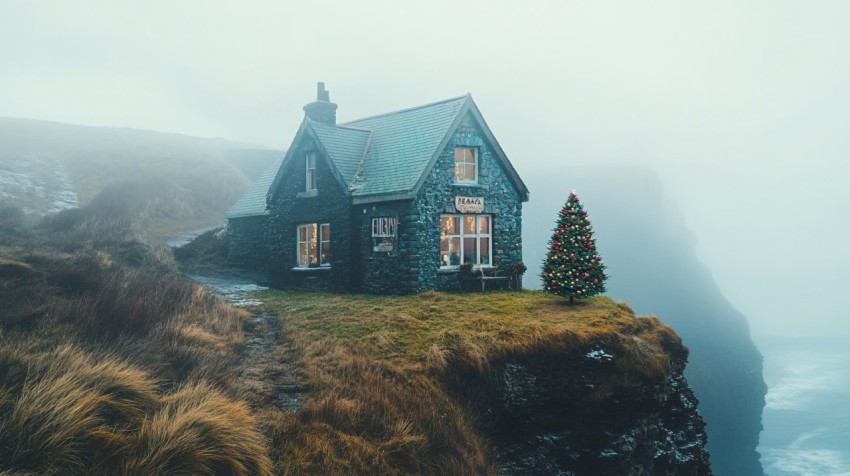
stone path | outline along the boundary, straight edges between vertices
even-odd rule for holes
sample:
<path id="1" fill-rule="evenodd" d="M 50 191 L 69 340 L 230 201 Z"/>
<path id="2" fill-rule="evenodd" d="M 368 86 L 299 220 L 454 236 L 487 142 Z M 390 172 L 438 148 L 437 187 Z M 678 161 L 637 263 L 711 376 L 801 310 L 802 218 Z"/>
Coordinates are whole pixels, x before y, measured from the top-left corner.
<path id="1" fill-rule="evenodd" d="M 240 351 L 240 358 L 236 371 L 240 381 L 238 385 L 247 401 L 256 408 L 272 406 L 285 411 L 296 411 L 301 408 L 303 394 L 307 391 L 306 387 L 297 382 L 295 365 L 283 359 L 281 332 L 279 319 L 277 315 L 265 308 L 262 302 L 250 297 L 250 293 L 266 288 L 246 280 L 190 275 L 190 278 L 203 285 L 211 292 L 222 297 L 235 306 L 248 310 L 253 315 L 244 325 L 245 342 Z"/>

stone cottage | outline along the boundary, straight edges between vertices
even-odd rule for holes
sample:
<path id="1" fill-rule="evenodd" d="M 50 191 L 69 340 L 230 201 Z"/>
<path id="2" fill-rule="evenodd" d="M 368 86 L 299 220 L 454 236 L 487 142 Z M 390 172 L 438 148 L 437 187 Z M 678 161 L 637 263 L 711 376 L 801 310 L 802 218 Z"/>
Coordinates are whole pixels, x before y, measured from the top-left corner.
<path id="1" fill-rule="evenodd" d="M 265 270 L 272 284 L 283 289 L 353 291 L 387 294 L 459 289 L 457 276 L 461 265 L 468 263 L 487 274 L 506 273 L 509 267 L 522 259 L 521 226 L 522 203 L 528 201 L 528 191 L 491 132 L 470 95 L 338 124 L 336 120 L 337 105 L 331 102 L 322 82 L 318 84 L 317 100 L 304 106 L 305 116 L 284 158 L 268 170 L 227 214 L 230 237 L 230 258 L 232 265 Z"/>

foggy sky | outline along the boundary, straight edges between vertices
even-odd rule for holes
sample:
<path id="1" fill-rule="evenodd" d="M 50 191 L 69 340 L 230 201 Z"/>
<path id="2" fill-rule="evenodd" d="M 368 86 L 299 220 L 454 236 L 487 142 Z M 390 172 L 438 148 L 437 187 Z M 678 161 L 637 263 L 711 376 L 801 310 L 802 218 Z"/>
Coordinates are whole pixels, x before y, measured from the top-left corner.
<path id="1" fill-rule="evenodd" d="M 644 164 L 656 170 L 697 236 L 699 257 L 711 268 L 724 294 L 749 318 L 755 334 L 850 332 L 846 287 L 850 284 L 850 205 L 850 60 L 850 3 L 778 1 L 662 2 L 447 2 L 188 2 L 35 2 L 0 0 L 0 116 L 28 117 L 81 124 L 123 126 L 239 140 L 282 148 L 289 144 L 303 115 L 301 107 L 314 98 L 316 81 L 326 81 L 341 121 L 416 105 L 471 92 L 494 133 L 532 192 L 525 213 L 555 213 L 561 204 L 536 202 L 535 188 L 571 188 L 565 166 L 590 163 Z"/>

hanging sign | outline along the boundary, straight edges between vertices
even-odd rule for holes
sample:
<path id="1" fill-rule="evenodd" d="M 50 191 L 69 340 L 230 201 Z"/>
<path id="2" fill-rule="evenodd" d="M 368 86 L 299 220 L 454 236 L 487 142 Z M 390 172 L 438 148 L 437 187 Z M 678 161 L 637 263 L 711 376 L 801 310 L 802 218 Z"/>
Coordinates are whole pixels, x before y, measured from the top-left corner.
<path id="1" fill-rule="evenodd" d="M 455 196 L 455 205 L 458 212 L 463 213 L 482 213 L 484 209 L 484 199 L 480 197 L 473 197 Z"/>

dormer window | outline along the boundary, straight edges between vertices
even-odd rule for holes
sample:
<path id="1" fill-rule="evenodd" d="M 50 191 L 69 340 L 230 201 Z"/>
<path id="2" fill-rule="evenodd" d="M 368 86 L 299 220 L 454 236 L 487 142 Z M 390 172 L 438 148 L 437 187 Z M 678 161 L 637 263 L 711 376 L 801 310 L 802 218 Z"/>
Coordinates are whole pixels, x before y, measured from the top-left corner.
<path id="1" fill-rule="evenodd" d="M 455 163 L 455 182 L 459 184 L 477 184 L 478 180 L 478 156 L 476 148 L 466 147 L 458 147 L 454 149 Z"/>
<path id="2" fill-rule="evenodd" d="M 312 191 L 316 190 L 316 152 L 308 152 L 306 155 L 306 191 Z"/>

